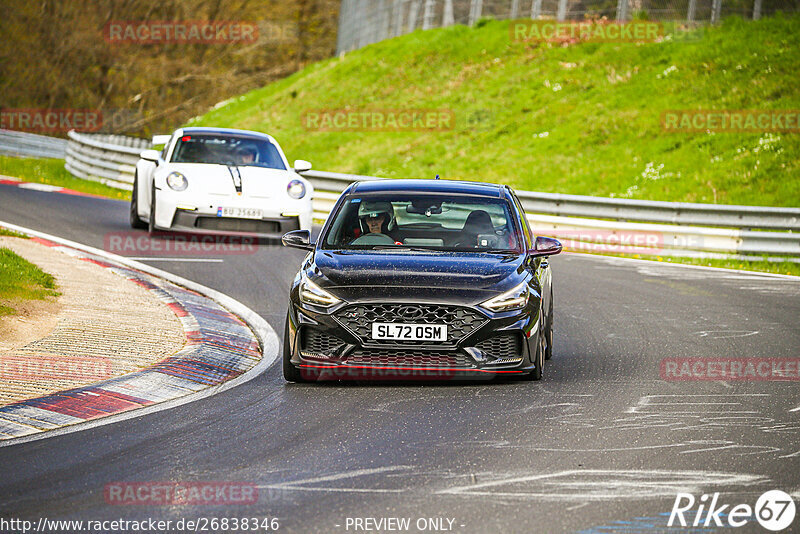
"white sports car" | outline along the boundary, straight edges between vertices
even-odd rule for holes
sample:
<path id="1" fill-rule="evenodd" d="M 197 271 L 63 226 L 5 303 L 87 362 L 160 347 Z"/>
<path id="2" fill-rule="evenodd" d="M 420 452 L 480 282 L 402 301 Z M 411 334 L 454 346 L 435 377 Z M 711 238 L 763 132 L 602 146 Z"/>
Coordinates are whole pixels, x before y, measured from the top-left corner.
<path id="1" fill-rule="evenodd" d="M 131 227 L 189 232 L 236 234 L 243 233 L 267 237 L 278 237 L 289 231 L 301 229 L 310 230 L 312 225 L 312 184 L 297 173 L 311 168 L 311 164 L 302 160 L 295 160 L 294 168 L 290 168 L 282 149 L 270 135 L 251 131 L 217 128 L 193 127 L 177 129 L 171 136 L 154 136 L 154 144 L 166 143 L 163 151 L 145 150 L 136 165 L 130 211 Z"/>

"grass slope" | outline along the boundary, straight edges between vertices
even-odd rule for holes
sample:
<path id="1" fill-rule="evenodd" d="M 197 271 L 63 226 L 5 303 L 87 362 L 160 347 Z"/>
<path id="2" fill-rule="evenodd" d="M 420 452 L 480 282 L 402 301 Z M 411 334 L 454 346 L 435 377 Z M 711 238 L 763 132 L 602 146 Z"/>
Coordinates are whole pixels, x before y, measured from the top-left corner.
<path id="1" fill-rule="evenodd" d="M 15 314 L 14 306 L 23 300 L 43 299 L 49 296 L 57 296 L 56 285 L 53 276 L 45 272 L 7 248 L 0 248 L 0 316 Z"/>
<path id="2" fill-rule="evenodd" d="M 30 182 L 60 186 L 85 193 L 93 194 L 115 199 L 130 199 L 130 192 L 110 187 L 98 182 L 80 179 L 73 176 L 64 168 L 64 160 L 45 158 L 20 158 L 0 155 L 0 175 L 12 176 Z"/>
<path id="3" fill-rule="evenodd" d="M 268 132 L 279 140 L 290 158 L 310 159 L 317 169 L 390 177 L 449 177 L 506 183 L 522 190 L 663 200 L 785 206 L 800 205 L 800 135 L 744 133 L 664 133 L 660 123 L 661 111 L 681 109 L 800 109 L 796 67 L 800 59 L 800 15 L 749 21 L 733 18 L 705 31 L 701 39 L 640 44 L 581 43 L 570 46 L 511 42 L 507 21 L 489 21 L 472 28 L 461 26 L 414 33 L 372 45 L 344 56 L 313 64 L 299 73 L 234 99 L 195 119 L 190 124 L 245 128 Z M 406 132 L 325 132 L 305 130 L 301 118 L 308 109 L 342 109 L 363 110 L 415 108 L 453 110 L 456 127 L 448 131 Z"/>

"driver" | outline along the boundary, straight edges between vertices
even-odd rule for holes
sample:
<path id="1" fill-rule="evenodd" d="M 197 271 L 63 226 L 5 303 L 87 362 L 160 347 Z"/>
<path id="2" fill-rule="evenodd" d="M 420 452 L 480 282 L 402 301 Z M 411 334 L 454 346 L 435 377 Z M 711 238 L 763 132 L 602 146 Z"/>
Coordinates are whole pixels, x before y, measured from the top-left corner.
<path id="1" fill-rule="evenodd" d="M 251 164 L 255 161 L 256 153 L 256 149 L 250 146 L 246 146 L 241 148 L 237 151 L 239 159 L 241 165 L 246 165 Z"/>
<path id="2" fill-rule="evenodd" d="M 392 204 L 388 202 L 374 202 L 364 201 L 359 207 L 359 220 L 361 221 L 362 231 L 366 234 L 372 233 L 388 235 L 390 225 L 394 219 L 394 212 Z"/>
<path id="3" fill-rule="evenodd" d="M 354 240 L 351 244 L 395 244 L 395 241 L 389 233 L 389 228 L 393 226 L 394 222 L 394 210 L 391 202 L 379 201 L 369 201 L 365 200 L 359 205 L 358 212 L 358 217 L 362 232 L 362 235 Z"/>

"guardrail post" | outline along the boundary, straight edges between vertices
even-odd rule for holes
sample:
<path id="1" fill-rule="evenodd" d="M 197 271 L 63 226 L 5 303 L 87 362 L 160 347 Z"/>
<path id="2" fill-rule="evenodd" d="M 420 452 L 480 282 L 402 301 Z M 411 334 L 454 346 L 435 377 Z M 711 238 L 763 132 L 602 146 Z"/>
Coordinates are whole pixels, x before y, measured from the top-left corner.
<path id="1" fill-rule="evenodd" d="M 541 10 L 542 0 L 533 0 L 531 8 L 531 19 L 535 20 L 539 19 L 541 15 Z"/>
<path id="2" fill-rule="evenodd" d="M 408 21 L 409 31 L 410 32 L 414 31 L 416 24 L 416 20 L 418 16 L 420 4 L 422 0 L 411 0 L 409 8 L 409 17 Z"/>
<path id="3" fill-rule="evenodd" d="M 566 20 L 567 8 L 567 0 L 559 0 L 558 6 L 557 19 L 558 21 L 562 21 Z"/>
<path id="4" fill-rule="evenodd" d="M 510 19 L 513 20 L 517 19 L 519 16 L 519 0 L 512 0 L 510 12 Z"/>
<path id="5" fill-rule="evenodd" d="M 379 0 L 377 19 L 378 19 L 377 37 L 376 42 L 389 38 L 390 18 L 390 11 L 387 2 L 390 0 Z"/>
<path id="6" fill-rule="evenodd" d="M 687 21 L 689 22 L 693 22 L 695 21 L 696 11 L 696 0 L 689 0 L 688 6 L 687 17 Z"/>
<path id="7" fill-rule="evenodd" d="M 628 18 L 628 0 L 618 0 L 617 7 L 617 12 L 616 21 L 626 21 Z"/>
<path id="8" fill-rule="evenodd" d="M 423 19 L 423 30 L 427 30 L 434 27 L 434 16 L 435 0 L 425 0 Z"/>
<path id="9" fill-rule="evenodd" d="M 716 24 L 719 22 L 721 14 L 721 8 L 722 0 L 713 0 L 712 5 L 711 20 L 711 24 Z"/>
<path id="10" fill-rule="evenodd" d="M 471 0 L 470 5 L 470 10 L 468 24 L 469 26 L 473 26 L 482 15 L 482 0 Z"/>
<path id="11" fill-rule="evenodd" d="M 455 23 L 453 5 L 453 0 L 445 0 L 444 7 L 442 26 L 444 27 L 453 25 Z"/>
<path id="12" fill-rule="evenodd" d="M 753 20 L 759 20 L 761 17 L 762 0 L 755 0 L 754 3 L 753 11 L 753 15 L 752 16 Z"/>
<path id="13" fill-rule="evenodd" d="M 401 35 L 403 30 L 403 5 L 405 0 L 393 0 L 393 11 L 392 15 L 393 29 L 393 36 L 395 37 Z"/>

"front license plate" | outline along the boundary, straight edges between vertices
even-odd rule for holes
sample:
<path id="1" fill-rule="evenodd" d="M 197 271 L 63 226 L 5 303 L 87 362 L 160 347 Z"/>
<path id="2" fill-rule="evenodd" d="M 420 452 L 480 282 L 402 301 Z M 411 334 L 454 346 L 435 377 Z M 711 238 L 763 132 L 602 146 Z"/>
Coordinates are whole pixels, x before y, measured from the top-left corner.
<path id="1" fill-rule="evenodd" d="M 262 210 L 255 208 L 225 207 L 219 207 L 217 211 L 217 217 L 245 218 L 250 219 L 262 219 Z"/>
<path id="2" fill-rule="evenodd" d="M 441 324 L 396 323 L 372 323 L 372 339 L 377 340 L 400 340 L 423 341 L 447 341 L 447 325 Z"/>

